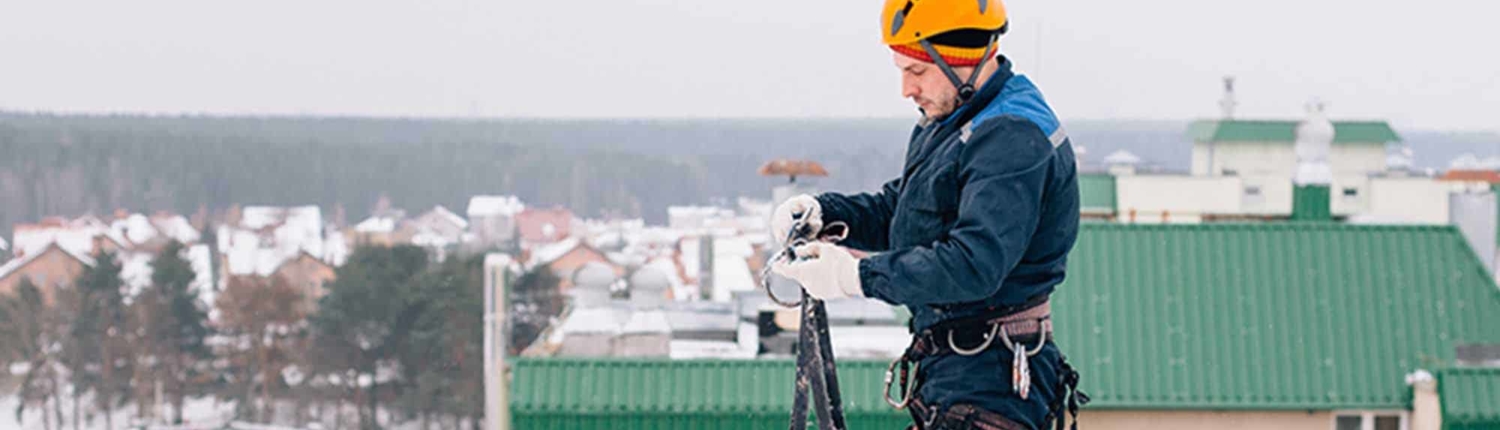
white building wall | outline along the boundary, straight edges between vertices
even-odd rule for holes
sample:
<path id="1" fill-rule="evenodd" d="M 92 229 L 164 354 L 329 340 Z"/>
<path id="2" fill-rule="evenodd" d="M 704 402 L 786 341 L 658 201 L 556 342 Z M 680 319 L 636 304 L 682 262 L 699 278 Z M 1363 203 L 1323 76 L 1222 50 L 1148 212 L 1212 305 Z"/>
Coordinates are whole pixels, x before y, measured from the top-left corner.
<path id="1" fill-rule="evenodd" d="M 1193 175 L 1198 176 L 1238 176 L 1243 178 L 1242 208 L 1246 215 L 1290 215 L 1292 203 L 1292 182 L 1297 164 L 1294 145 L 1286 142 L 1220 142 L 1211 144 L 1199 142 L 1193 145 Z M 1339 144 L 1333 146 L 1330 156 L 1331 166 L 1335 177 L 1332 210 L 1335 215 L 1351 215 L 1366 212 L 1370 203 L 1369 176 L 1385 171 L 1385 147 L 1379 144 Z M 1345 197 L 1344 189 L 1351 189 L 1354 195 Z"/>
<path id="2" fill-rule="evenodd" d="M 1448 224 L 1450 217 L 1449 196 L 1452 192 L 1463 188 L 1463 184 L 1438 181 L 1428 177 L 1394 177 L 1386 178 L 1379 177 L 1370 179 L 1369 205 L 1367 210 L 1362 214 L 1373 220 L 1400 223 L 1410 223 L 1439 225 Z"/>
<path id="3" fill-rule="evenodd" d="M 1369 208 L 1370 176 L 1387 170 L 1385 146 L 1380 144 L 1342 144 L 1333 146 L 1330 156 L 1330 164 L 1334 174 L 1332 209 L 1332 214 L 1346 216 L 1365 212 Z"/>
<path id="4" fill-rule="evenodd" d="M 1204 215 L 1241 213 L 1241 178 L 1230 177 L 1155 176 L 1128 175 L 1116 177 L 1117 199 L 1117 210 L 1122 223 L 1200 223 Z"/>

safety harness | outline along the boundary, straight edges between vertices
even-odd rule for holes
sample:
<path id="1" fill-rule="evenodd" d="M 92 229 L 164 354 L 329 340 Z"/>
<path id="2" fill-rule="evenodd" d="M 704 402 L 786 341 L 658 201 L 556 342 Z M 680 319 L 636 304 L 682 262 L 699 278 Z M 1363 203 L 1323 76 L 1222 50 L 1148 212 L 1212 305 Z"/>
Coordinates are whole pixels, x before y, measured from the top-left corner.
<path id="1" fill-rule="evenodd" d="M 1036 297 L 1021 305 L 991 309 L 978 316 L 942 322 L 915 334 L 906 351 L 889 365 L 885 377 L 884 397 L 888 404 L 899 410 L 909 408 L 918 429 L 946 428 L 938 422 L 958 419 L 974 425 L 961 428 L 1019 428 L 1019 424 L 1000 415 L 962 405 L 956 405 L 945 413 L 940 413 L 935 405 L 924 404 L 916 395 L 920 383 L 920 363 L 923 359 L 950 354 L 973 357 L 998 344 L 1012 353 L 1011 375 L 1012 389 L 1022 400 L 1029 397 L 1032 380 L 1029 358 L 1040 353 L 1052 334 L 1050 300 L 1044 295 Z M 1079 375 L 1067 362 L 1065 357 L 1060 357 L 1055 398 L 1049 406 L 1047 420 L 1056 424 L 1056 430 L 1067 428 L 1065 411 L 1074 418 L 1073 429 L 1077 428 L 1077 414 L 1079 407 L 1089 401 L 1088 396 L 1077 390 Z"/>

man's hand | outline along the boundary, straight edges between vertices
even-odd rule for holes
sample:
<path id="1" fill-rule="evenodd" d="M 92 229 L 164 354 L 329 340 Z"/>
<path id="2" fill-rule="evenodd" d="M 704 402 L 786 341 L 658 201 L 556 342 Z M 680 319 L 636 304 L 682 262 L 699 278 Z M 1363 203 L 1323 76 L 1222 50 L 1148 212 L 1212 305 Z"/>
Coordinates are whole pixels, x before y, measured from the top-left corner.
<path id="1" fill-rule="evenodd" d="M 859 260 L 845 248 L 825 242 L 812 242 L 795 248 L 798 259 L 794 261 L 779 261 L 772 266 L 773 272 L 798 282 L 809 295 L 815 298 L 825 300 L 849 297 L 864 297 L 859 275 Z"/>
<path id="2" fill-rule="evenodd" d="M 804 194 L 790 198 L 777 207 L 773 212 L 770 224 L 772 239 L 778 247 L 785 246 L 788 235 L 793 225 L 800 217 L 810 228 L 810 232 L 815 235 L 822 230 L 823 224 L 821 217 L 821 206 L 815 198 L 809 195 Z"/>

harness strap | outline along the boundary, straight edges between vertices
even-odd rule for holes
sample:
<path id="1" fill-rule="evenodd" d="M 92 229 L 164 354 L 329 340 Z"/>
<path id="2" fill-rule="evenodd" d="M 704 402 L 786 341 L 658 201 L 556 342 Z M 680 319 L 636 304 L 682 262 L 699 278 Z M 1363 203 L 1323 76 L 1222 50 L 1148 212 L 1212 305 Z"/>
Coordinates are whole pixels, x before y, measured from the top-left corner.
<path id="1" fill-rule="evenodd" d="M 939 411 L 934 407 L 929 407 L 919 399 L 914 401 L 911 413 L 914 419 L 914 427 L 918 430 L 975 429 L 982 430 L 1027 430 L 1026 426 L 997 413 L 966 404 L 956 404 L 943 411 Z"/>

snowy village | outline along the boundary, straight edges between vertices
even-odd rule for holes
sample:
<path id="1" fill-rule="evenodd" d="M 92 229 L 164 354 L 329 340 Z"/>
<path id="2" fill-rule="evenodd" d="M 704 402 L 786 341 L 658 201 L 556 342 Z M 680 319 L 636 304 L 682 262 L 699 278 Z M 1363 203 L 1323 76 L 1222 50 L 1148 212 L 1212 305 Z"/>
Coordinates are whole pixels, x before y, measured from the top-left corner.
<path id="1" fill-rule="evenodd" d="M 1500 430 L 1500 59 L 1483 48 L 1500 39 L 1500 2 L 1363 0 L 1278 1 L 952 0 L 245 1 L 9 2 L 0 7 L 0 430 Z"/>

